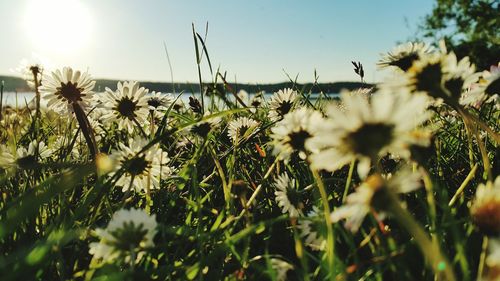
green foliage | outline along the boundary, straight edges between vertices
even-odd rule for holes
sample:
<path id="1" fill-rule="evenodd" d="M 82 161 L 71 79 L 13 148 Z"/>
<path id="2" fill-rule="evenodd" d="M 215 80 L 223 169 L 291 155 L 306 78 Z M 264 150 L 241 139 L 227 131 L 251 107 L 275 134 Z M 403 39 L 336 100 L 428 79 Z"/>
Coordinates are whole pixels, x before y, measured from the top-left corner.
<path id="1" fill-rule="evenodd" d="M 499 61 L 500 47 L 500 2 L 493 0 L 437 0 L 431 14 L 427 15 L 420 28 L 423 32 L 423 38 L 431 38 L 435 41 L 444 38 L 448 48 L 456 53 L 459 58 L 469 56 L 479 69 L 488 69 L 492 65 L 497 65 Z"/>

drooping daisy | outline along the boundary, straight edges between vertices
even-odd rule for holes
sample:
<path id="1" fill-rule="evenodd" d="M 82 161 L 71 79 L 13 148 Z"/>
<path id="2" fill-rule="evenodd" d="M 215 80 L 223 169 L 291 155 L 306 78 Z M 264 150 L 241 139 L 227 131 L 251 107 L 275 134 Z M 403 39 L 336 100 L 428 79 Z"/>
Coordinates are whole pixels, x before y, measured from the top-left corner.
<path id="1" fill-rule="evenodd" d="M 287 113 L 291 111 L 295 101 L 297 98 L 297 92 L 289 88 L 275 92 L 269 103 L 269 110 L 268 117 L 273 121 L 279 120 L 284 117 Z"/>
<path id="2" fill-rule="evenodd" d="M 300 236 L 305 239 L 304 244 L 309 247 L 313 250 L 317 251 L 325 249 L 326 245 L 326 240 L 322 237 L 320 232 L 320 228 L 324 228 L 324 221 L 320 216 L 321 212 L 315 205 L 312 210 L 307 214 L 307 219 L 303 219 L 299 220 L 297 227 L 300 231 Z M 321 220 L 321 223 L 317 223 L 316 220 Z"/>
<path id="3" fill-rule="evenodd" d="M 283 213 L 289 213 L 289 217 L 297 217 L 302 214 L 302 210 L 304 206 L 302 200 L 300 191 L 298 189 L 297 183 L 295 179 L 290 179 L 287 173 L 283 173 L 276 178 L 274 185 L 276 189 L 275 194 L 275 199 L 277 203 L 281 208 Z"/>
<path id="4" fill-rule="evenodd" d="M 477 189 L 475 198 L 470 208 L 470 213 L 475 224 L 486 234 L 500 234 L 500 175 L 495 180 L 493 184 L 491 182 L 487 184 L 480 184 Z"/>
<path id="5" fill-rule="evenodd" d="M 148 141 L 141 139 L 130 139 L 128 146 L 121 143 L 119 145 L 119 150 L 113 151 L 112 156 L 119 163 L 116 167 L 114 172 L 109 175 L 113 176 L 120 168 L 124 168 L 124 173 L 117 182 L 117 186 L 121 186 L 124 192 L 130 189 L 134 189 L 136 191 L 146 191 L 150 189 L 160 189 L 160 180 L 166 178 L 172 173 L 172 169 L 168 165 L 170 160 L 166 152 L 165 152 L 157 145 L 150 148 L 145 152 L 138 154 L 148 143 Z"/>
<path id="6" fill-rule="evenodd" d="M 172 96 L 169 94 L 164 94 L 160 92 L 154 92 L 154 90 L 151 94 L 147 95 L 147 102 L 149 110 L 153 113 L 155 118 L 162 118 L 165 113 L 168 109 L 171 104 L 172 104 L 173 100 Z"/>
<path id="7" fill-rule="evenodd" d="M 390 192 L 399 193 L 407 193 L 417 189 L 421 186 L 420 175 L 416 173 L 412 173 L 409 169 L 404 169 L 391 178 L 387 180 L 376 174 L 369 177 L 352 193 L 348 196 L 345 204 L 334 210 L 331 214 L 331 221 L 334 223 L 346 218 L 345 227 L 352 232 L 357 232 L 367 214 L 371 212 L 372 208 L 383 212 L 385 203 L 378 195 L 385 189 Z"/>
<path id="8" fill-rule="evenodd" d="M 83 73 L 76 71 L 69 67 L 65 67 L 61 70 L 59 69 L 51 73 L 51 75 L 45 75 L 43 85 L 39 88 L 43 98 L 47 100 L 47 106 L 57 112 L 72 112 L 75 105 L 79 105 L 83 110 L 87 107 L 92 98 L 93 90 L 95 83 L 87 72 Z"/>
<path id="9" fill-rule="evenodd" d="M 427 97 L 420 95 L 412 95 L 408 93 L 393 94 L 388 92 L 375 93 L 370 100 L 357 96 L 342 94 L 341 99 L 347 110 L 346 112 L 334 104 L 326 108 L 327 120 L 318 125 L 318 132 L 311 138 L 307 140 L 306 146 L 316 153 L 311 154 L 310 159 L 312 168 L 334 171 L 340 168 L 354 159 L 359 159 L 358 173 L 362 176 L 367 174 L 372 160 L 376 160 L 380 157 L 390 153 L 407 159 L 410 155 L 409 146 L 415 144 L 422 146 L 429 146 L 429 135 L 421 132 L 417 127 L 423 123 L 429 118 L 430 114 L 427 110 Z"/>
<path id="10" fill-rule="evenodd" d="M 140 87 L 138 81 L 123 82 L 125 83 L 118 82 L 116 91 L 106 88 L 105 94 L 103 96 L 104 101 L 103 105 L 108 111 L 108 113 L 102 117 L 105 123 L 109 123 L 118 122 L 118 129 L 126 129 L 129 133 L 133 132 L 135 127 L 142 126 L 147 123 L 148 109 L 147 96 L 148 91 L 145 87 Z"/>
<path id="11" fill-rule="evenodd" d="M 270 261 L 271 265 L 274 270 L 276 274 L 276 281 L 284 281 L 288 280 L 287 275 L 288 271 L 294 269 L 293 265 L 281 259 L 275 258 L 271 258 Z"/>
<path id="12" fill-rule="evenodd" d="M 293 152 L 297 151 L 302 159 L 305 159 L 309 151 L 306 147 L 306 141 L 312 137 L 316 133 L 315 126 L 323 122 L 322 115 L 318 112 L 304 107 L 286 114 L 282 120 L 275 124 L 275 126 L 271 129 L 274 147 L 273 153 L 281 159 L 287 160 Z"/>
<path id="13" fill-rule="evenodd" d="M 99 238 L 99 242 L 93 242 L 89 244 L 89 253 L 97 260 L 101 260 L 105 262 L 113 262 L 120 260 L 126 263 L 137 263 L 142 259 L 147 249 L 154 246 L 154 237 L 157 231 L 156 215 L 149 215 L 143 210 L 131 208 L 130 210 L 122 209 L 114 213 L 113 217 L 106 228 L 96 228 L 95 235 Z M 131 259 L 135 256 L 135 260 Z"/>
<path id="14" fill-rule="evenodd" d="M 387 67 L 392 66 L 397 68 L 403 71 L 407 71 L 413 64 L 414 62 L 418 60 L 424 55 L 432 52 L 433 48 L 429 45 L 422 42 L 406 42 L 408 43 L 401 44 L 397 46 L 390 52 L 386 54 L 383 54 L 381 59 L 378 64 L 379 66 L 383 67 Z"/>
<path id="15" fill-rule="evenodd" d="M 256 121 L 250 118 L 246 117 L 240 117 L 236 119 L 231 121 L 228 125 L 228 135 L 233 141 L 234 142 L 240 141 L 244 138 L 247 137 L 258 127 L 259 123 Z"/>

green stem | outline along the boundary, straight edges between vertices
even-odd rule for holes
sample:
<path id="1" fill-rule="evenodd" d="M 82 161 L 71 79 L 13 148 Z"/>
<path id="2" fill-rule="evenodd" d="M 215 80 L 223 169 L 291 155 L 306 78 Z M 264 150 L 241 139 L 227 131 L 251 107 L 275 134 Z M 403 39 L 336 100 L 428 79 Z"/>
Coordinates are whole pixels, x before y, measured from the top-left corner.
<path id="1" fill-rule="evenodd" d="M 346 199 L 347 195 L 352 179 L 353 171 L 354 171 L 355 161 L 357 160 L 353 159 L 350 164 L 347 180 L 346 181 L 344 190 L 342 198 L 342 202 L 344 203 Z"/>
<path id="2" fill-rule="evenodd" d="M 335 250 L 335 239 L 330 216 L 330 209 L 327 194 L 322 180 L 317 170 L 312 170 L 312 173 L 316 181 L 320 195 L 322 200 L 325 219 L 326 226 L 327 230 L 327 255 L 329 263 L 329 267 L 331 271 L 329 275 L 330 280 L 335 280 L 335 274 L 334 270 L 335 260 L 334 252 Z"/>
<path id="3" fill-rule="evenodd" d="M 482 243 L 482 249 L 480 257 L 480 259 L 478 267 L 477 280 L 481 280 L 481 278 L 483 274 L 484 267 L 486 258 L 486 254 L 489 240 L 487 236 L 484 236 Z"/>
<path id="4" fill-rule="evenodd" d="M 387 202 L 386 203 L 386 208 L 391 214 L 406 230 L 414 239 L 436 275 L 438 279 L 450 281 L 455 281 L 456 277 L 450 264 L 446 257 L 441 252 L 437 244 L 434 244 L 421 226 L 407 210 L 401 206 L 401 205 L 395 194 L 388 190 L 383 191 L 386 195 Z"/>

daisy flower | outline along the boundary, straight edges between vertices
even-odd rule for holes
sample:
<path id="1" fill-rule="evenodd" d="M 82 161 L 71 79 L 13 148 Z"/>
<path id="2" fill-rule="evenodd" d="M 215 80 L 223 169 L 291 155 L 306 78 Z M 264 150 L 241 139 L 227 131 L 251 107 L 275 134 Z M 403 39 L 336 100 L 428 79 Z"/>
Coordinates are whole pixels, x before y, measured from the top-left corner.
<path id="1" fill-rule="evenodd" d="M 271 129 L 274 146 L 274 150 L 273 153 L 282 159 L 287 160 L 294 151 L 297 151 L 302 159 L 305 159 L 309 151 L 306 147 L 306 141 L 312 137 L 316 132 L 314 125 L 324 122 L 322 116 L 319 112 L 304 107 L 286 114 L 282 120 L 275 124 L 275 126 Z"/>
<path id="2" fill-rule="evenodd" d="M 147 103 L 149 110 L 153 113 L 155 118 L 162 118 L 165 113 L 168 109 L 171 104 L 172 104 L 173 100 L 172 96 L 169 94 L 164 94 L 160 92 L 154 92 L 154 90 L 151 94 L 147 95 Z"/>
<path id="3" fill-rule="evenodd" d="M 272 121 L 276 121 L 281 119 L 285 115 L 292 110 L 293 105 L 297 97 L 297 92 L 289 88 L 275 92 L 269 103 L 269 111 L 268 116 Z"/>
<path id="4" fill-rule="evenodd" d="M 28 147 L 19 147 L 15 154 L 10 153 L 6 146 L 1 146 L 0 163 L 0 167 L 9 170 L 18 167 L 24 169 L 31 168 L 35 164 L 39 162 L 43 161 L 47 159 L 52 155 L 52 151 L 43 141 L 39 142 L 34 140 L 29 143 Z M 38 147 L 38 158 L 36 155 L 36 151 Z"/>
<path id="5" fill-rule="evenodd" d="M 247 137 L 258 127 L 259 123 L 256 121 L 250 118 L 246 117 L 240 117 L 236 119 L 231 121 L 228 125 L 228 136 L 235 142 L 239 141 L 246 137 Z"/>
<path id="6" fill-rule="evenodd" d="M 375 93 L 370 100 L 357 96 L 342 94 L 341 99 L 348 111 L 344 112 L 336 103 L 326 108 L 327 119 L 318 126 L 318 131 L 314 136 L 307 140 L 306 145 L 314 153 L 309 156 L 312 168 L 333 171 L 339 169 L 354 159 L 359 159 L 358 172 L 362 178 L 368 173 L 372 161 L 389 153 L 408 159 L 410 155 L 409 145 L 429 146 L 429 134 L 423 133 L 416 128 L 429 118 L 430 114 L 427 110 L 427 97 L 420 95 L 412 95 L 408 93 L 392 94 L 388 92 Z"/>
<path id="7" fill-rule="evenodd" d="M 274 186 L 276 188 L 275 195 L 275 199 L 277 203 L 281 208 L 283 213 L 289 213 L 289 217 L 297 217 L 302 214 L 303 202 L 302 204 L 300 191 L 298 189 L 297 183 L 295 179 L 291 180 L 288 175 L 285 173 L 278 176 L 275 181 Z"/>
<path id="8" fill-rule="evenodd" d="M 47 100 L 47 106 L 57 112 L 73 112 L 74 106 L 79 106 L 84 110 L 88 105 L 92 98 L 93 90 L 95 83 L 87 72 L 83 73 L 76 71 L 69 67 L 64 67 L 61 72 L 60 68 L 49 75 L 45 75 L 43 84 L 40 88 L 40 92 L 43 98 Z"/>
<path id="9" fill-rule="evenodd" d="M 486 234 L 496 234 L 500 233 L 500 175 L 495 180 L 493 184 L 490 183 L 486 184 L 480 184 L 477 189 L 475 198 L 470 208 L 470 213 L 475 224 Z"/>
<path id="10" fill-rule="evenodd" d="M 322 225 L 324 229 L 323 220 L 320 224 L 315 222 L 315 220 L 320 218 L 321 211 L 315 205 L 312 210 L 307 214 L 307 219 L 303 219 L 299 220 L 297 227 L 300 231 L 300 236 L 305 239 L 304 244 L 309 247 L 313 250 L 317 251 L 325 249 L 326 245 L 326 241 L 321 235 L 321 230 Z"/>
<path id="11" fill-rule="evenodd" d="M 295 268 L 291 264 L 281 259 L 275 258 L 271 258 L 270 261 L 272 267 L 276 274 L 276 281 L 284 281 L 288 280 L 287 278 L 287 274 L 289 270 L 293 270 Z"/>
<path id="12" fill-rule="evenodd" d="M 416 61 L 426 54 L 430 53 L 434 50 L 431 46 L 426 44 L 422 42 L 418 43 L 414 42 L 406 42 L 408 43 L 401 44 L 395 47 L 390 53 L 384 54 L 378 64 L 381 67 L 395 67 L 403 71 L 407 71 L 413 64 Z"/>
<path id="13" fill-rule="evenodd" d="M 211 117 L 212 113 L 209 111 L 205 111 L 204 116 L 205 120 L 201 120 L 195 124 L 186 128 L 188 130 L 196 135 L 201 137 L 203 138 L 207 136 L 209 132 L 215 128 L 220 124 L 221 118 L 219 117 Z"/>
<path id="14" fill-rule="evenodd" d="M 371 212 L 372 208 L 383 211 L 386 201 L 385 203 L 382 196 L 378 196 L 385 189 L 398 194 L 403 193 L 407 193 L 417 189 L 421 186 L 420 174 L 413 173 L 408 169 L 404 169 L 394 176 L 387 180 L 377 174 L 369 177 L 357 188 L 355 192 L 348 195 L 346 202 L 344 205 L 337 208 L 331 214 L 331 221 L 334 223 L 346 218 L 345 227 L 352 232 L 357 232 L 367 214 Z"/>
<path id="15" fill-rule="evenodd" d="M 96 228 L 95 235 L 99 238 L 99 242 L 93 242 L 89 244 L 89 252 L 94 259 L 101 260 L 105 262 L 113 262 L 121 259 L 127 263 L 137 263 L 142 259 L 147 249 L 154 246 L 154 237 L 157 231 L 156 215 L 149 215 L 143 210 L 133 208 L 129 210 L 122 209 L 114 213 L 112 218 L 106 228 Z M 134 261 L 131 257 L 135 257 Z"/>
<path id="16" fill-rule="evenodd" d="M 488 270 L 486 274 L 485 279 L 481 279 L 481 281 L 498 281 L 500 277 L 500 240 L 498 239 L 490 239 L 489 242 L 488 251 L 488 255 L 486 258 L 486 264 L 488 268 Z"/>
<path id="17" fill-rule="evenodd" d="M 145 152 L 138 154 L 148 143 L 148 141 L 143 139 L 129 139 L 129 145 L 127 146 L 122 143 L 119 144 L 119 150 L 113 151 L 112 158 L 116 159 L 119 165 L 116 165 L 115 171 L 109 175 L 113 176 L 119 169 L 124 168 L 124 173 L 117 182 L 117 186 L 121 186 L 124 192 L 132 188 L 139 192 L 142 190 L 147 192 L 150 189 L 160 189 L 160 180 L 169 176 L 172 172 L 171 168 L 167 166 L 170 161 L 166 152 L 165 152 L 157 145 L 150 148 Z"/>
<path id="18" fill-rule="evenodd" d="M 139 83 L 135 81 L 123 82 L 125 83 L 118 82 L 116 91 L 106 88 L 103 98 L 104 101 L 103 105 L 108 111 L 108 113 L 102 117 L 105 123 L 109 123 L 118 122 L 118 129 L 125 129 L 130 133 L 134 132 L 134 127 L 138 127 L 147 124 L 148 108 L 148 104 L 146 95 L 149 91 L 143 87 L 139 87 Z"/>
<path id="19" fill-rule="evenodd" d="M 500 85 L 500 62 L 497 66 L 491 66 L 490 71 L 483 71 L 479 82 L 473 84 L 469 87 L 468 91 L 463 94 L 459 103 L 466 106 L 471 106 L 476 108 L 480 108 L 483 103 L 495 102 L 495 105 L 498 109 L 499 105 Z"/>

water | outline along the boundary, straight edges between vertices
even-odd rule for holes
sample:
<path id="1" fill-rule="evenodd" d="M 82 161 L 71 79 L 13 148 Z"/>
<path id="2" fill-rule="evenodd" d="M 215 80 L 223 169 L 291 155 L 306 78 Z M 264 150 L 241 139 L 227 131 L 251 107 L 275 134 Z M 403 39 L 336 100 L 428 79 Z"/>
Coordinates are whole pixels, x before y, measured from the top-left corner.
<path id="1" fill-rule="evenodd" d="M 19 93 L 11 92 L 4 92 L 2 104 L 5 106 L 9 106 L 15 108 L 20 108 L 24 107 L 28 104 L 29 105 L 30 103 L 34 104 L 34 100 L 35 94 L 32 92 L 17 92 Z M 189 93 L 183 93 L 179 99 L 187 106 L 189 102 L 189 97 L 193 96 L 200 100 L 200 94 L 198 93 L 193 94 Z M 248 94 L 248 98 L 241 98 L 245 103 L 249 105 L 251 100 L 256 94 Z M 269 101 L 273 94 L 274 93 L 264 93 L 264 99 Z M 317 98 L 319 94 L 313 93 L 309 99 L 314 102 Z M 229 100 L 234 101 L 235 99 L 232 94 L 228 94 L 227 96 Z M 42 97 L 41 102 L 41 106 L 45 107 L 47 103 Z M 332 97 L 336 97 L 339 95 L 336 93 L 332 93 L 327 95 Z M 210 97 L 205 96 L 205 101 L 209 101 Z"/>

